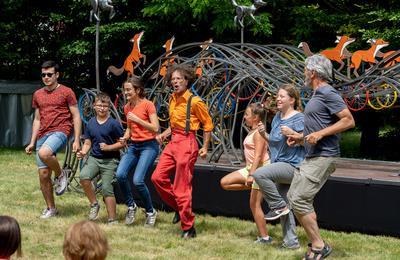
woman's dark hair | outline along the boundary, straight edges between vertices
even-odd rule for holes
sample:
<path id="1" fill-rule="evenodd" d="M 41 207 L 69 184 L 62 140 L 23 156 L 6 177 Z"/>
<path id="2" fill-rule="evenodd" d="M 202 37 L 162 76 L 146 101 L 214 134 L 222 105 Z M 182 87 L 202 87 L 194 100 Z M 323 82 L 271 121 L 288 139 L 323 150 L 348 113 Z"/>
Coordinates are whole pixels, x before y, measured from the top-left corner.
<path id="1" fill-rule="evenodd" d="M 140 98 L 144 98 L 145 96 L 144 83 L 141 77 L 140 77 L 133 75 L 127 79 L 123 84 L 127 83 L 131 84 L 133 88 L 137 91 L 137 93 Z"/>
<path id="2" fill-rule="evenodd" d="M 166 76 L 166 80 L 167 84 L 171 85 L 171 79 L 173 72 L 178 71 L 188 82 L 187 88 L 190 88 L 194 81 L 195 77 L 194 71 L 193 67 L 188 64 L 171 64 L 173 65 L 169 66 L 168 71 Z"/>
<path id="3" fill-rule="evenodd" d="M 16 219 L 12 217 L 8 216 L 0 216 L 0 258 L 7 258 L 14 254 L 17 250 L 17 256 L 20 257 L 22 256 L 21 243 L 21 234 L 20 227 Z"/>

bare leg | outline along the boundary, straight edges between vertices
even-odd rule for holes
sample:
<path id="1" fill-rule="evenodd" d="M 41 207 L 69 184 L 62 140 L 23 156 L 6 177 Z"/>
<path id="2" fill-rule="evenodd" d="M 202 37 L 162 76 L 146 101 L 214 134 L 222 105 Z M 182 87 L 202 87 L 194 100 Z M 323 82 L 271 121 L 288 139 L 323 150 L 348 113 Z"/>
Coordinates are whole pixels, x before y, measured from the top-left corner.
<path id="1" fill-rule="evenodd" d="M 316 249 L 321 249 L 324 247 L 324 243 L 320 235 L 319 228 L 317 222 L 317 218 L 315 212 L 314 212 L 304 215 L 296 214 L 296 216 L 299 221 L 305 230 L 309 239 L 312 244 L 312 247 Z"/>
<path id="2" fill-rule="evenodd" d="M 83 179 L 85 180 L 80 180 L 81 186 L 82 186 L 87 197 L 91 205 L 97 202 L 96 196 L 92 186 L 91 180 Z"/>
<path id="3" fill-rule="evenodd" d="M 238 171 L 236 171 L 231 173 L 230 173 L 222 178 L 220 182 L 221 186 L 224 190 L 231 190 L 235 191 L 240 190 L 248 190 L 252 188 L 250 187 L 245 185 L 246 179 L 246 178 L 241 175 Z"/>
<path id="4" fill-rule="evenodd" d="M 108 219 L 116 220 L 116 201 L 115 197 L 108 196 L 110 197 L 105 197 L 105 199 L 104 199 L 108 215 Z"/>
<path id="5" fill-rule="evenodd" d="M 53 153 L 48 147 L 42 146 L 38 152 L 39 154 L 40 159 L 49 167 L 51 171 L 54 171 L 55 175 L 55 176 L 59 176 L 61 172 L 61 168 L 59 163 L 56 157 Z"/>
<path id="6" fill-rule="evenodd" d="M 47 206 L 47 208 L 55 208 L 55 205 L 53 191 L 53 185 L 51 179 L 51 170 L 48 168 L 42 168 L 38 170 L 39 175 L 40 187 Z"/>
<path id="7" fill-rule="evenodd" d="M 263 200 L 262 193 L 258 190 L 253 189 L 251 190 L 250 199 L 250 206 L 256 225 L 261 237 L 265 237 L 269 235 L 268 234 L 266 226 L 266 222 L 264 218 L 264 213 L 262 209 L 261 204 Z"/>

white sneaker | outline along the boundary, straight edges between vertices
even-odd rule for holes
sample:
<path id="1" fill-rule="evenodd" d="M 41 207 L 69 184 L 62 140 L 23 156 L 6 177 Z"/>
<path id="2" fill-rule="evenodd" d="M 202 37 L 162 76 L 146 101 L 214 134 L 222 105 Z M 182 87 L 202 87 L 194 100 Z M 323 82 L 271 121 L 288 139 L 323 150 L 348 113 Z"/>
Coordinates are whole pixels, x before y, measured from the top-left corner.
<path id="1" fill-rule="evenodd" d="M 52 209 L 47 208 L 45 209 L 44 209 L 41 216 L 39 217 L 42 219 L 47 219 L 53 217 L 55 217 L 58 213 L 57 209 L 55 208 L 50 208 Z"/>
<path id="2" fill-rule="evenodd" d="M 130 206 L 127 211 L 125 220 L 125 224 L 128 225 L 132 224 L 135 220 L 135 214 L 136 216 L 137 207 L 135 203 L 134 207 Z"/>
<path id="3" fill-rule="evenodd" d="M 59 196 L 63 194 L 66 190 L 68 185 L 68 175 L 67 171 L 63 169 L 61 172 L 61 174 L 59 176 L 54 178 L 55 188 L 55 192 L 57 196 Z"/>
<path id="4" fill-rule="evenodd" d="M 150 213 L 146 212 L 146 217 L 145 226 L 152 227 L 155 225 L 157 214 L 157 212 L 154 208 L 152 213 Z"/>
<path id="5" fill-rule="evenodd" d="M 90 208 L 89 216 L 88 219 L 92 221 L 96 220 L 98 218 L 98 214 L 100 209 L 100 205 L 96 202 L 96 203 L 91 205 Z"/>

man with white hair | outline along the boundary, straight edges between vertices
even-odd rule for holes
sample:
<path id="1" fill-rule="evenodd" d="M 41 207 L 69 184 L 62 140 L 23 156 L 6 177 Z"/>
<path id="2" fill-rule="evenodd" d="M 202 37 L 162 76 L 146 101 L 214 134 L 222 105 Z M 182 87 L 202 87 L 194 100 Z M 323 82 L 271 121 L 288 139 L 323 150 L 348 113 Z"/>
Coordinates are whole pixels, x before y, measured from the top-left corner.
<path id="1" fill-rule="evenodd" d="M 291 207 L 300 223 L 304 228 L 310 241 L 308 250 L 305 255 L 305 259 L 321 259 L 326 257 L 331 253 L 332 249 L 329 245 L 322 240 L 319 230 L 316 214 L 313 207 L 314 198 L 335 169 L 334 161 L 340 154 L 339 142 L 340 138 L 339 133 L 355 126 L 355 122 L 350 112 L 339 94 L 329 83 L 332 67 L 331 61 L 319 54 L 308 57 L 305 61 L 305 85 L 313 89 L 313 96 L 307 104 L 304 111 L 304 130 L 303 134 L 296 134 L 288 137 L 288 145 L 300 144 L 304 145 L 306 152 L 305 159 L 298 170 L 296 170 L 287 196 Z"/>

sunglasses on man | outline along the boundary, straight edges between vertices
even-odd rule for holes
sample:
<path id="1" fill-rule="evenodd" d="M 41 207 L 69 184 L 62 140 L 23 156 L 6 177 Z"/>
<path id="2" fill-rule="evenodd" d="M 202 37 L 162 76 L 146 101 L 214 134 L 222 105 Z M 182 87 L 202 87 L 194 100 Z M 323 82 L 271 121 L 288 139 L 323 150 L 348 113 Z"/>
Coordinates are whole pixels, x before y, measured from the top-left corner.
<path id="1" fill-rule="evenodd" d="M 41 77 L 43 78 L 47 77 L 46 76 L 50 78 L 51 77 L 56 73 L 41 73 Z"/>

